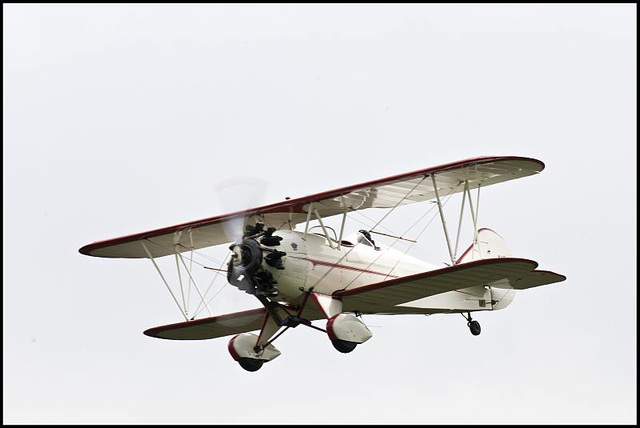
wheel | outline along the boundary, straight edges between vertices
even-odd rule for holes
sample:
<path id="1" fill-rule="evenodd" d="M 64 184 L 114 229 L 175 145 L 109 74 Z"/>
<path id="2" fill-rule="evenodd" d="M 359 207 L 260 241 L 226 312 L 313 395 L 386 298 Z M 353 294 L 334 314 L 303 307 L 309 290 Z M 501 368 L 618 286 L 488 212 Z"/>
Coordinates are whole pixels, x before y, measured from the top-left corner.
<path id="1" fill-rule="evenodd" d="M 481 332 L 481 327 L 479 323 L 479 322 L 474 320 L 469 323 L 469 327 L 472 334 L 475 336 L 479 335 Z"/>
<path id="2" fill-rule="evenodd" d="M 264 360 L 255 359 L 249 358 L 239 358 L 238 362 L 242 368 L 248 371 L 253 372 L 254 372 L 260 369 L 264 363 Z"/>
<path id="3" fill-rule="evenodd" d="M 357 343 L 337 339 L 332 341 L 332 343 L 335 349 L 342 353 L 349 353 L 355 349 L 357 345 Z"/>

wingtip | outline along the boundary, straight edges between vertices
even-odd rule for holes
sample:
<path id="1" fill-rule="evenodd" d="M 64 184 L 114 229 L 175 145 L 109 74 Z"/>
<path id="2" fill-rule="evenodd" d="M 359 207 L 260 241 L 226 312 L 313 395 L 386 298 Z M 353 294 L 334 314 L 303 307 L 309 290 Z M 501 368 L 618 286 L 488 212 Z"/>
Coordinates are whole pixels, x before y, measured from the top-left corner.
<path id="1" fill-rule="evenodd" d="M 89 244 L 85 245 L 78 249 L 78 252 L 83 255 L 94 257 L 101 257 L 96 255 L 92 253 L 97 250 L 95 243 L 91 243 L 93 244 Z"/>

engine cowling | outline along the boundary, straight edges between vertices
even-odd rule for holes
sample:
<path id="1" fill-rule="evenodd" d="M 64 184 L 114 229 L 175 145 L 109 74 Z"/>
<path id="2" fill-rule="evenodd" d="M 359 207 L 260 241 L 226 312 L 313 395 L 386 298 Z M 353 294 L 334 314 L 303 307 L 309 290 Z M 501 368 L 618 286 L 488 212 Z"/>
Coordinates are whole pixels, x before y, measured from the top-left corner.
<path id="1" fill-rule="evenodd" d="M 270 265 L 277 264 L 277 269 L 285 269 L 282 265 L 281 258 L 287 253 L 276 251 L 270 252 L 267 258 L 263 257 L 263 249 L 254 238 L 244 238 L 241 244 L 235 244 L 231 246 L 233 253 L 231 259 L 228 264 L 227 277 L 229 283 L 250 294 L 273 297 L 278 295 L 278 290 L 275 286 L 277 282 L 270 271 L 263 266 L 263 260 L 267 260 Z M 274 253 L 277 257 L 272 257 Z"/>
<path id="2" fill-rule="evenodd" d="M 262 251 L 259 246 L 258 242 L 250 238 L 244 238 L 241 244 L 235 244 L 230 248 L 233 252 L 231 259 L 228 264 L 227 277 L 229 283 L 250 294 L 256 294 L 256 282 L 254 277 L 261 267 L 263 258 Z"/>
<path id="3" fill-rule="evenodd" d="M 258 225 L 248 229 L 241 242 L 230 246 L 233 253 L 227 267 L 227 278 L 229 283 L 249 294 L 268 297 L 273 300 L 289 300 L 297 298 L 306 290 L 306 284 L 308 263 L 305 259 L 306 253 L 306 243 L 299 232 L 284 230 L 276 231 L 281 236 L 276 236 L 274 228 L 263 229 Z"/>
<path id="4" fill-rule="evenodd" d="M 246 227 L 241 243 L 231 245 L 232 255 L 227 267 L 227 278 L 229 283 L 250 294 L 271 297 L 278 296 L 278 290 L 275 286 L 277 282 L 270 271 L 263 266 L 263 260 L 267 265 L 279 270 L 285 269 L 281 259 L 286 253 L 269 247 L 279 246 L 282 238 L 273 234 L 277 230 L 271 226 L 265 230 L 263 224 L 259 222 L 252 226 Z"/>

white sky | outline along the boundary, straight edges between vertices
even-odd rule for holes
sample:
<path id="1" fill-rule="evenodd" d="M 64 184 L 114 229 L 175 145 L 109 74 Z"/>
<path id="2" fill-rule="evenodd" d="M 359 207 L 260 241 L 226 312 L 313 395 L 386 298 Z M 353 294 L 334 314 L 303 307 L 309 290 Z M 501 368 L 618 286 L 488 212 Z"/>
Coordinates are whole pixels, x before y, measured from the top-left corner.
<path id="1" fill-rule="evenodd" d="M 3 311 L 3 422 L 12 423 L 637 423 L 636 114 L 636 5 L 557 5 L 241 6 L 163 5 L 3 5 Z M 267 184 L 257 203 L 264 204 L 480 155 L 518 155 L 539 158 L 547 167 L 540 175 L 487 188 L 481 195 L 480 226 L 492 227 L 504 237 L 515 255 L 538 260 L 540 267 L 567 275 L 565 282 L 522 292 L 506 310 L 476 315 L 483 327 L 482 336 L 471 336 L 461 315 L 365 317 L 375 336 L 351 354 L 338 354 L 322 334 L 300 326 L 275 342 L 283 354 L 254 374 L 243 371 L 226 351 L 228 338 L 197 342 L 162 341 L 141 335 L 148 327 L 181 321 L 173 302 L 149 261 L 93 259 L 77 253 L 82 244 L 220 214 L 249 202 L 219 198 L 215 185 L 238 176 L 258 177 Z M 213 303 L 215 313 L 257 307 L 258 301 L 228 286 Z M 420 246 L 436 264 L 447 259 L 442 231 L 436 219 Z M 387 226 L 399 231 L 422 215 L 427 204 L 394 211 Z M 449 219 L 455 224 L 458 210 L 452 201 Z M 224 245 L 210 254 L 224 257 Z"/>

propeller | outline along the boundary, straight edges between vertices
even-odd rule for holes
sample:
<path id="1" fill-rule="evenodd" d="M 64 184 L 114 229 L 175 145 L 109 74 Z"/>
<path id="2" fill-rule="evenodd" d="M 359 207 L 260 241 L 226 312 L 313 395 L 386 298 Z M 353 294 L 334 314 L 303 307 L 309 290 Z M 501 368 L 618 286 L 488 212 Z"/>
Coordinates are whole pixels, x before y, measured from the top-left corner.
<path id="1" fill-rule="evenodd" d="M 275 280 L 271 272 L 263 268 L 262 262 L 279 270 L 285 269 L 281 258 L 287 253 L 270 248 L 280 245 L 281 237 L 274 235 L 276 229 L 272 227 L 265 228 L 265 224 L 250 218 L 254 216 L 250 214 L 235 217 L 223 224 L 224 232 L 232 243 L 229 248 L 231 252 L 230 260 L 227 266 L 227 278 L 230 283 L 246 293 L 261 296 L 272 297 L 278 294 Z M 215 187 L 217 196 L 224 207 L 232 211 L 238 211 L 259 206 L 267 184 L 265 180 L 247 176 L 230 178 L 218 183 Z"/>
<path id="2" fill-rule="evenodd" d="M 237 176 L 228 178 L 217 183 L 214 187 L 216 195 L 225 212 L 239 211 L 256 207 L 262 205 L 265 193 L 268 183 L 266 180 L 255 177 L 245 176 Z M 223 223 L 223 229 L 230 242 L 238 244 L 242 242 L 245 234 L 245 227 L 248 220 L 247 216 L 240 215 L 231 219 L 227 222 Z"/>
<path id="3" fill-rule="evenodd" d="M 219 275 L 214 276 L 205 293 L 205 297 L 209 299 L 215 298 L 218 304 L 229 310 L 240 310 L 247 307 L 247 305 L 253 302 L 253 297 L 239 292 L 232 287 L 227 287 L 229 278 L 229 265 L 226 260 L 237 263 L 243 259 L 241 245 L 245 237 L 245 225 L 252 221 L 250 215 L 239 215 L 230 219 L 222 224 L 224 234 L 228 238 L 228 242 L 232 242 L 231 253 L 220 254 L 225 262 L 217 268 L 209 267 L 210 270 L 227 272 L 227 277 L 224 284 L 210 297 L 206 296 Z M 262 205 L 268 182 L 264 179 L 248 176 L 235 176 L 220 181 L 214 184 L 214 195 L 222 212 L 232 212 L 241 211 Z M 205 306 L 199 304 L 192 319 L 196 317 Z M 247 289 L 253 288 L 251 284 L 246 284 Z"/>

